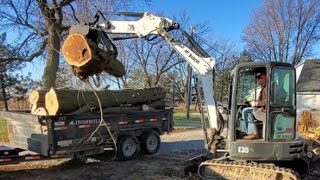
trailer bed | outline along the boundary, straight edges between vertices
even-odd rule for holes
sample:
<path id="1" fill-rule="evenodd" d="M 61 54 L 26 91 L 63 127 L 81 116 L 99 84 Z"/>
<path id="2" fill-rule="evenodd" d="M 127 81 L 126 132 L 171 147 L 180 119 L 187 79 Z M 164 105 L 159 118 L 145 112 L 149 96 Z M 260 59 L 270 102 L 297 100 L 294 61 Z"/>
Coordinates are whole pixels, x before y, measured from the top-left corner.
<path id="1" fill-rule="evenodd" d="M 147 111 L 138 111 L 119 114 L 104 114 L 101 122 L 101 116 L 97 114 L 82 114 L 72 115 L 46 116 L 37 116 L 24 112 L 0 112 L 0 116 L 7 118 L 8 136 L 11 148 L 3 146 L 0 149 L 0 159 L 6 157 L 4 153 L 12 153 L 13 157 L 18 155 L 14 153 L 17 149 L 22 150 L 28 150 L 37 153 L 35 157 L 30 157 L 28 159 L 46 157 L 50 158 L 73 157 L 78 157 L 102 153 L 107 149 L 113 149 L 115 144 L 112 139 L 110 133 L 116 141 L 119 136 L 130 135 L 137 137 L 141 137 L 144 132 L 152 130 L 160 134 L 171 131 L 173 126 L 172 115 L 173 113 L 171 108 L 166 109 Z"/>

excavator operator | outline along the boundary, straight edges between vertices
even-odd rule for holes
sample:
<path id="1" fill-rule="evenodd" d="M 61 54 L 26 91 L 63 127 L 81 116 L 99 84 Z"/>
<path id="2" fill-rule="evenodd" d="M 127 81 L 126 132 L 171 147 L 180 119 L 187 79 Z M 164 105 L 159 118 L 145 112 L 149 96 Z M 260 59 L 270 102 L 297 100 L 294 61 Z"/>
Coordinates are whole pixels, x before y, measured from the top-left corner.
<path id="1" fill-rule="evenodd" d="M 266 119 L 266 111 L 265 106 L 267 99 L 267 90 L 266 86 L 267 82 L 267 76 L 265 71 L 260 71 L 262 72 L 257 72 L 256 75 L 257 82 L 261 88 L 261 90 L 259 94 L 258 100 L 249 102 L 249 103 L 251 107 L 244 108 L 243 111 L 243 118 L 247 125 L 247 136 L 246 136 L 242 138 L 246 140 L 259 139 L 257 127 L 254 121 L 256 119 L 265 123 Z"/>

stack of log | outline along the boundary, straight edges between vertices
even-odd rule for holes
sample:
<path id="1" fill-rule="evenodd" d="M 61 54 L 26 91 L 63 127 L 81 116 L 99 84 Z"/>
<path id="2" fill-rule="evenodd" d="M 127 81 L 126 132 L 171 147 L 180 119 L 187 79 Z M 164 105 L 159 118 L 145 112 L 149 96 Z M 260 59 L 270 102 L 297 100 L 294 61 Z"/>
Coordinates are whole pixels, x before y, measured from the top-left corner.
<path id="1" fill-rule="evenodd" d="M 28 98 L 31 108 L 31 113 L 34 114 L 42 116 L 46 116 L 48 114 L 46 109 L 45 106 L 45 97 L 46 93 L 50 90 L 46 89 L 39 89 L 41 90 L 36 90 L 32 91 L 29 95 L 29 100 Z"/>
<path id="2" fill-rule="evenodd" d="M 155 87 L 157 88 L 142 89 L 130 90 L 112 90 L 90 91 L 63 89 L 37 90 L 32 91 L 29 97 L 29 101 L 31 105 L 31 113 L 35 115 L 48 116 L 53 116 L 63 114 L 94 113 L 100 113 L 100 109 L 99 100 L 100 102 L 103 113 L 121 113 L 133 111 L 137 111 L 155 109 L 160 109 L 165 107 L 165 93 L 162 88 Z M 97 99 L 96 94 L 98 97 Z"/>

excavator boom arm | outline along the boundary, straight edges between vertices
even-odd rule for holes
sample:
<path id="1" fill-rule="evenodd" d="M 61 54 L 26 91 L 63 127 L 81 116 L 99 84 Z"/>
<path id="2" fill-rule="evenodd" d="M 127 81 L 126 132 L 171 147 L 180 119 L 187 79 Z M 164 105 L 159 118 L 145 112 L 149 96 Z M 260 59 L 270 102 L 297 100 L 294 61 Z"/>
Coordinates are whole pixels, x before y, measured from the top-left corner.
<path id="1" fill-rule="evenodd" d="M 200 54 L 205 54 L 202 52 L 197 52 L 191 49 L 186 45 L 180 41 L 176 40 L 169 32 L 170 30 L 179 28 L 178 24 L 167 18 L 153 15 L 147 12 L 138 20 L 134 21 L 108 21 L 104 23 L 98 25 L 102 30 L 108 34 L 119 34 L 132 35 L 137 36 L 141 38 L 145 38 L 150 35 L 155 35 L 160 36 L 186 60 L 190 64 L 194 71 L 198 76 L 202 84 L 202 88 L 208 113 L 208 117 L 210 128 L 214 129 L 218 129 L 219 127 L 217 119 L 216 104 L 214 97 L 214 70 L 215 60 L 210 57 L 205 57 Z M 199 45 L 196 47 L 200 47 Z"/>

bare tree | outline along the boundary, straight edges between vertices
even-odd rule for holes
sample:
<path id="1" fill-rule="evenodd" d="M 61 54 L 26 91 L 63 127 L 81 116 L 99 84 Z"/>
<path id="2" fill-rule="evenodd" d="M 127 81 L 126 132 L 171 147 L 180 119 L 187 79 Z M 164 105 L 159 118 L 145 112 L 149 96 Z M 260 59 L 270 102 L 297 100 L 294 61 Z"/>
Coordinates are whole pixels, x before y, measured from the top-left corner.
<path id="1" fill-rule="evenodd" d="M 245 29 L 243 39 L 247 43 L 248 49 L 255 59 L 265 61 L 277 61 L 290 62 L 293 64 L 297 64 L 302 61 L 302 59 L 312 54 L 312 49 L 317 41 L 319 43 L 320 23 L 320 0 L 311 0 L 307 1 L 303 0 L 265 0 L 262 6 L 254 11 L 253 11 L 250 23 L 248 25 Z"/>
<path id="2" fill-rule="evenodd" d="M 231 70 L 234 68 L 235 61 L 237 60 L 236 55 L 237 57 L 237 51 L 235 50 L 235 46 L 233 42 L 222 37 L 218 37 L 210 35 L 210 36 L 206 35 L 208 36 L 201 37 L 197 37 L 199 43 L 205 48 L 208 53 L 215 61 L 215 96 L 218 101 L 222 101 L 222 102 L 226 101 L 226 97 L 228 92 L 228 85 Z"/>
<path id="3" fill-rule="evenodd" d="M 164 76 L 174 67 L 180 63 L 186 63 L 167 42 L 165 42 L 162 38 L 158 38 L 152 41 L 145 39 L 134 39 L 126 43 L 125 49 L 127 54 L 131 54 L 124 60 L 128 66 L 127 75 L 122 80 L 124 85 L 132 87 L 138 82 L 144 87 L 151 87 L 158 86 Z M 183 25 L 187 25 L 188 18 L 186 14 L 182 13 L 177 21 Z M 182 39 L 181 35 L 178 35 L 177 32 L 173 32 L 175 38 L 180 38 Z M 141 85 L 136 85 L 141 88 Z"/>
<path id="4" fill-rule="evenodd" d="M 54 86 L 56 78 L 56 73 L 58 69 L 60 48 L 64 33 L 68 30 L 70 24 L 74 24 L 75 19 L 88 22 L 94 17 L 94 13 L 98 10 L 105 12 L 112 11 L 133 5 L 135 1 L 117 0 L 88 0 L 84 1 L 80 0 L 53 0 L 49 1 L 45 0 L 26 0 L 22 1 L 18 0 L 0 0 L 0 25 L 1 31 L 13 32 L 12 37 L 14 37 L 12 44 L 15 44 L 14 53 L 10 56 L 5 58 L 1 57 L 0 61 L 8 61 L 17 60 L 27 62 L 29 62 L 42 55 L 46 56 L 46 64 L 43 76 L 43 84 L 44 88 L 48 88 Z M 76 14 L 79 18 L 74 18 Z M 73 3 L 73 7 L 69 5 Z"/>
<path id="5" fill-rule="evenodd" d="M 163 74 L 170 70 L 171 68 L 180 63 L 184 60 L 179 59 L 176 54 L 175 50 L 168 46 L 166 43 L 162 42 L 158 44 L 152 44 L 148 43 L 143 40 L 134 40 L 132 44 L 133 48 L 131 48 L 133 56 L 132 59 L 137 62 L 139 69 L 143 72 L 144 82 L 144 87 L 152 87 L 157 86 Z"/>

